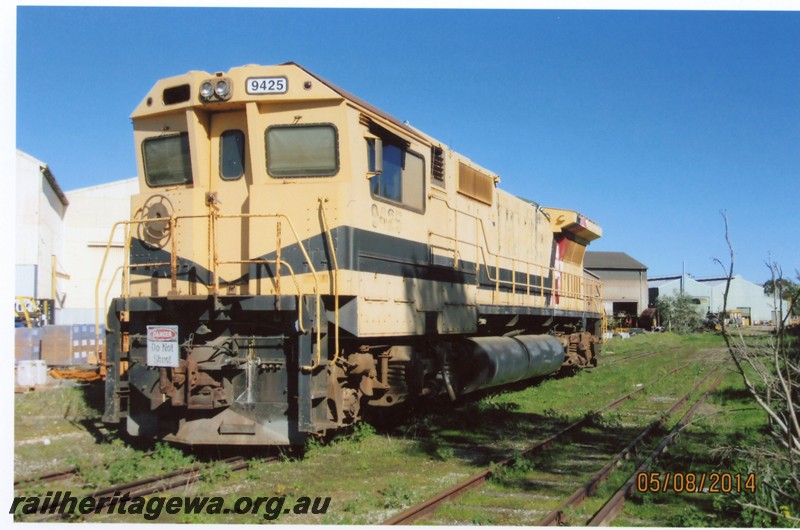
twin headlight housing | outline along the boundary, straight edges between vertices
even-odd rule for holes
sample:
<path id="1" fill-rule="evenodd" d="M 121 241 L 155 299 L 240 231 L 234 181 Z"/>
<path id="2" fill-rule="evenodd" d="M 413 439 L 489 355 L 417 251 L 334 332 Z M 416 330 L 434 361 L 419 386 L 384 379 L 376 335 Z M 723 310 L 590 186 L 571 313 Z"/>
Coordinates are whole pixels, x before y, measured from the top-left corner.
<path id="1" fill-rule="evenodd" d="M 205 81 L 201 84 L 200 91 L 200 99 L 207 102 L 214 101 L 225 101 L 231 98 L 232 92 L 232 84 L 230 80 L 226 78 L 219 78 Z"/>

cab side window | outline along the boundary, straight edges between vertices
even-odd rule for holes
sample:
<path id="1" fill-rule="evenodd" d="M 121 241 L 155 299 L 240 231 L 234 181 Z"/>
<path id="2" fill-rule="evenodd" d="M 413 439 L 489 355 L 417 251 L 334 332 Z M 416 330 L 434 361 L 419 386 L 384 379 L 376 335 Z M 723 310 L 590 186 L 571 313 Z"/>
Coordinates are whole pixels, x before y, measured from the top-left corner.
<path id="1" fill-rule="evenodd" d="M 424 159 L 419 155 L 388 141 L 377 142 L 368 139 L 369 172 L 375 174 L 370 180 L 370 190 L 373 197 L 378 199 L 397 204 L 416 211 L 423 212 L 425 204 L 424 199 L 425 182 Z M 381 171 L 377 172 L 376 161 L 376 148 L 380 148 L 382 157 Z"/>

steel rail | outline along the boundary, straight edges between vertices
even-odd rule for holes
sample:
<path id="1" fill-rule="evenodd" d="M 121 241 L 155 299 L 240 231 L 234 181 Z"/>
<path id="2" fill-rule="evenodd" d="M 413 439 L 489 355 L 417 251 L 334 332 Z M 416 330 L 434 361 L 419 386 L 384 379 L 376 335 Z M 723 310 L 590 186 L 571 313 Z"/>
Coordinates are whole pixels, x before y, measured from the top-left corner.
<path id="1" fill-rule="evenodd" d="M 69 468 L 49 473 L 36 477 L 25 478 L 14 481 L 14 487 L 22 485 L 30 485 L 42 482 L 51 482 L 68 478 L 76 475 L 78 471 L 78 467 L 71 467 Z"/>
<path id="2" fill-rule="evenodd" d="M 439 493 L 427 500 L 400 513 L 384 521 L 381 525 L 405 525 L 410 524 L 431 513 L 447 501 L 452 500 L 469 491 L 478 488 L 489 479 L 497 468 L 506 468 L 514 465 L 519 458 L 527 458 L 550 447 L 561 437 L 567 433 L 583 425 L 603 412 L 616 408 L 639 392 L 643 391 L 646 385 L 642 385 L 634 390 L 617 398 L 603 407 L 585 415 L 556 433 L 538 442 L 520 453 L 519 457 L 512 457 L 500 462 L 491 468 L 486 469 Z M 688 367 L 691 361 L 674 369 L 661 377 L 672 375 Z"/>
<path id="3" fill-rule="evenodd" d="M 715 382 L 699 398 L 648 457 L 630 476 L 626 482 L 606 503 L 603 507 L 598 510 L 586 524 L 586 526 L 607 526 L 621 511 L 636 482 L 636 478 L 639 474 L 647 471 L 652 463 L 656 461 L 666 447 L 674 441 L 680 431 L 687 426 L 708 395 L 715 390 L 725 375 L 724 372 L 717 377 Z"/>
<path id="4" fill-rule="evenodd" d="M 669 417 L 675 413 L 690 397 L 701 386 L 722 368 L 717 367 L 710 371 L 699 381 L 682 397 L 675 402 L 668 410 L 664 412 L 643 431 L 634 440 L 573 493 L 555 509 L 550 512 L 535 525 L 540 526 L 548 526 L 569 524 L 563 512 L 569 507 L 576 507 L 595 492 L 602 482 L 608 478 L 621 461 L 626 460 L 631 456 L 636 454 L 637 448 L 646 440 L 651 437 L 658 428 L 662 427 Z"/>
<path id="5" fill-rule="evenodd" d="M 201 472 L 219 463 L 230 464 L 230 471 L 239 471 L 249 468 L 250 464 L 241 456 L 236 456 L 205 464 L 198 464 L 180 469 L 172 472 L 127 483 L 115 485 L 93 491 L 85 496 L 98 501 L 103 498 L 119 497 L 124 496 L 131 498 L 141 497 L 155 493 L 163 492 L 190 485 L 200 480 Z M 52 519 L 54 515 L 63 518 L 63 514 L 56 512 L 61 505 L 50 507 L 50 512 L 40 522 Z M 269 457 L 268 462 L 273 462 L 278 460 L 277 456 Z"/>
<path id="6" fill-rule="evenodd" d="M 87 496 L 97 499 L 106 496 L 127 494 L 132 497 L 147 495 L 156 492 L 165 491 L 196 482 L 200 476 L 200 472 L 220 463 L 233 465 L 233 470 L 239 470 L 250 466 L 242 457 L 230 457 L 220 461 L 204 464 L 198 464 L 171 472 L 127 483 L 112 486 L 94 491 Z M 182 477 L 176 481 L 162 484 L 165 480 Z"/>
<path id="7" fill-rule="evenodd" d="M 614 365 L 619 363 L 626 362 L 653 355 L 660 352 L 646 352 L 639 354 L 628 357 L 623 357 L 610 359 L 603 364 L 609 366 Z"/>

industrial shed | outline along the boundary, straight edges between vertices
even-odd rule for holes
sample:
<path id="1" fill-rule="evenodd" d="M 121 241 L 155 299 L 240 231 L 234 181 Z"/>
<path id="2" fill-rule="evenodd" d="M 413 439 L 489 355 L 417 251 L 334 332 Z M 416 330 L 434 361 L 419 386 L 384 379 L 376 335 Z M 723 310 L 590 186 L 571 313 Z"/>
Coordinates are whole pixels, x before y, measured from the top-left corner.
<path id="1" fill-rule="evenodd" d="M 15 296 L 32 298 L 38 300 L 47 300 L 50 307 L 50 317 L 53 317 L 53 301 L 63 297 L 63 279 L 65 275 L 63 262 L 64 234 L 63 221 L 69 202 L 47 164 L 17 149 L 16 160 L 15 219 L 16 223 L 15 266 Z"/>
<path id="2" fill-rule="evenodd" d="M 128 218 L 131 195 L 138 191 L 138 182 L 135 178 L 64 192 L 47 164 L 17 149 L 16 164 L 16 201 L 15 296 L 47 301 L 51 311 L 50 324 L 95 324 L 95 286 L 108 239 L 114 223 Z M 101 293 L 100 306 L 104 307 L 104 297 L 114 272 L 122 263 L 122 231 L 116 234 L 108 260 Z M 109 290 L 109 297 L 118 296 L 120 289 L 119 274 Z"/>
<path id="3" fill-rule="evenodd" d="M 648 279 L 649 307 L 655 307 L 659 297 L 664 296 L 676 296 L 682 293 L 687 294 L 692 297 L 692 301 L 697 307 L 697 312 L 703 316 L 710 312 L 714 312 L 712 306 L 713 291 L 710 285 L 702 283 L 687 275 L 683 276 L 668 276 Z"/>
<path id="4" fill-rule="evenodd" d="M 638 319 L 648 306 L 647 266 L 623 252 L 586 251 L 584 262 L 585 269 L 600 278 L 603 283 L 603 295 L 606 314 L 617 316 L 623 314 Z"/>
<path id="5" fill-rule="evenodd" d="M 698 307 L 698 312 L 704 315 L 708 313 L 719 313 L 723 311 L 727 277 L 705 278 L 694 278 L 687 275 L 676 275 L 649 279 L 650 304 L 654 306 L 658 296 L 675 296 L 683 292 L 691 297 Z M 777 317 L 775 312 L 777 308 L 773 297 L 765 294 L 762 285 L 751 282 L 736 274 L 731 280 L 727 306 L 728 312 L 737 312 L 741 317 L 742 324 L 753 324 L 765 322 L 775 322 Z"/>
<path id="6" fill-rule="evenodd" d="M 78 324 L 95 322 L 95 288 L 101 265 L 112 228 L 116 222 L 128 220 L 131 195 L 138 193 L 138 178 L 133 178 L 74 190 L 67 192 L 70 205 L 64 218 L 64 235 L 65 245 L 63 262 L 71 278 L 63 283 L 67 297 L 61 310 L 61 323 Z M 106 293 L 109 288 L 108 299 L 119 296 L 121 283 L 120 274 L 113 278 L 115 272 L 123 264 L 123 230 L 119 227 L 114 235 L 101 282 L 99 304 L 101 318 L 105 315 Z"/>

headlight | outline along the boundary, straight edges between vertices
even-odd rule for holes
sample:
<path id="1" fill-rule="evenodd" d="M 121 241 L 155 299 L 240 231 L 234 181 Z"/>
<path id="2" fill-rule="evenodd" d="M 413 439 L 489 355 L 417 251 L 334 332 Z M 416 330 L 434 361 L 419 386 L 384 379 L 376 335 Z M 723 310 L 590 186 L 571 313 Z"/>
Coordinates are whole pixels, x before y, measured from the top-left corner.
<path id="1" fill-rule="evenodd" d="M 209 82 L 205 82 L 201 85 L 200 94 L 202 98 L 206 99 L 210 98 L 213 94 L 214 93 L 214 89 L 211 83 Z"/>
<path id="2" fill-rule="evenodd" d="M 221 80 L 216 83 L 214 90 L 216 94 L 219 98 L 225 98 L 229 91 L 229 87 L 227 81 Z"/>

